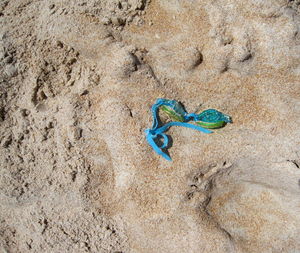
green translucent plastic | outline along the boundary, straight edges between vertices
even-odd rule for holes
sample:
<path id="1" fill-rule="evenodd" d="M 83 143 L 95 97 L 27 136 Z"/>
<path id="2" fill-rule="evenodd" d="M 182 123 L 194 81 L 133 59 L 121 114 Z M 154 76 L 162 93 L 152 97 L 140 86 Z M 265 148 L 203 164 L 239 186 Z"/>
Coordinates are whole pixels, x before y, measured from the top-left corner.
<path id="1" fill-rule="evenodd" d="M 161 108 L 171 119 L 175 121 L 184 122 L 184 117 L 180 114 L 179 114 L 176 112 L 171 108 L 167 106 L 163 105 L 162 107 L 161 105 Z"/>
<path id="2" fill-rule="evenodd" d="M 197 116 L 197 120 L 196 123 L 201 126 L 205 128 L 212 129 L 220 128 L 226 125 L 226 123 L 230 123 L 232 122 L 231 117 L 218 111 L 214 109 L 209 109 L 204 111 Z"/>
<path id="3" fill-rule="evenodd" d="M 210 129 L 214 129 L 223 127 L 226 123 L 225 121 L 212 122 L 208 122 L 198 121 L 195 123 L 205 128 Z"/>

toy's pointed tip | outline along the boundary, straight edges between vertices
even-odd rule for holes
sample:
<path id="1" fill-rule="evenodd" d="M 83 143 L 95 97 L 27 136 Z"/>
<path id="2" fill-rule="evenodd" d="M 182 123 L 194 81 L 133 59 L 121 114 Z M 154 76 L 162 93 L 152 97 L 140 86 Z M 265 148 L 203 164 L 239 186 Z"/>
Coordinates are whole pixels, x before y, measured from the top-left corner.
<path id="1" fill-rule="evenodd" d="M 169 155 L 164 155 L 164 158 L 169 161 L 172 161 L 171 157 L 167 156 Z"/>
<path id="2" fill-rule="evenodd" d="M 166 160 L 171 161 L 173 160 L 169 157 L 165 157 Z"/>

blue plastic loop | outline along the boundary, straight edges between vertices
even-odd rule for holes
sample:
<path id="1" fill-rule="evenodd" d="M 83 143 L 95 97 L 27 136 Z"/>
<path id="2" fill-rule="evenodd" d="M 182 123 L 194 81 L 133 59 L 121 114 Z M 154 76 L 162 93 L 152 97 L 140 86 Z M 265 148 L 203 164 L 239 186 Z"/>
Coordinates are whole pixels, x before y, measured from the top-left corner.
<path id="1" fill-rule="evenodd" d="M 157 137 L 157 135 L 151 133 L 151 129 L 147 129 L 145 130 L 146 136 L 146 138 L 148 142 L 156 153 L 159 155 L 160 155 L 166 159 L 167 160 L 171 161 L 171 160 L 170 156 L 165 153 L 162 149 L 167 147 L 168 143 L 168 139 L 166 135 L 165 134 L 161 135 L 164 136 L 164 142 L 162 146 L 160 148 L 155 141 L 155 140 Z"/>

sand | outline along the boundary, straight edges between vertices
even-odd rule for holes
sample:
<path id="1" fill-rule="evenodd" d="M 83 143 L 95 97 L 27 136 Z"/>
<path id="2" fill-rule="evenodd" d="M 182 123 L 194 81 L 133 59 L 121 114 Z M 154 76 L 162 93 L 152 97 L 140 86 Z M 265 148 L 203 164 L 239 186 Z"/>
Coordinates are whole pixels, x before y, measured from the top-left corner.
<path id="1" fill-rule="evenodd" d="M 300 116 L 300 2 L 283 0 L 254 1 L 206 0 L 181 1 L 177 0 L 89 0 L 52 0 L 48 1 L 26 0 L 2 0 L 0 7 L 0 252 L 154 252 L 259 253 L 300 252 Z M 169 150 L 173 162 L 166 161 L 156 154 L 146 142 L 144 130 L 150 127 L 152 119 L 150 108 L 157 98 L 175 99 L 183 103 L 189 113 L 214 108 L 231 116 L 234 122 L 208 135 L 185 128 L 173 127 L 167 133 L 172 136 L 172 146 Z"/>

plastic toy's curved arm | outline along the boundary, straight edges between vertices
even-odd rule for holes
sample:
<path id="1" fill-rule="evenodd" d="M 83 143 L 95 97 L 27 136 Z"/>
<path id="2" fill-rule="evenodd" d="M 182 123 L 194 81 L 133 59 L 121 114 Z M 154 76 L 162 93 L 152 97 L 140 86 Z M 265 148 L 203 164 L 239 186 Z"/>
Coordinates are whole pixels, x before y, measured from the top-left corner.
<path id="1" fill-rule="evenodd" d="M 171 158 L 161 149 L 167 148 L 169 141 L 167 135 L 163 133 L 168 130 L 171 126 L 180 126 L 189 128 L 203 132 L 208 134 L 213 132 L 209 130 L 204 128 L 187 123 L 177 122 L 170 122 L 165 125 L 159 128 L 155 129 L 147 129 L 145 130 L 146 136 L 146 138 L 151 147 L 153 148 L 155 152 L 165 158 L 166 160 L 171 161 Z M 164 139 L 163 145 L 162 146 L 158 146 L 156 142 L 154 140 L 161 137 Z"/>
<path id="2" fill-rule="evenodd" d="M 146 138 L 148 142 L 153 149 L 157 154 L 162 156 L 164 158 L 169 161 L 171 161 L 171 160 L 170 156 L 165 153 L 162 149 L 166 148 L 168 144 L 168 138 L 166 134 L 158 134 L 164 138 L 164 141 L 163 145 L 159 147 L 156 143 L 155 140 L 158 136 L 157 134 L 153 134 L 151 133 L 151 129 L 146 129 L 145 131 L 146 135 Z"/>
<path id="3" fill-rule="evenodd" d="M 151 108 L 153 118 L 152 129 L 156 129 L 158 127 L 159 123 L 158 116 L 157 117 L 158 113 L 158 110 L 161 105 L 163 105 L 163 103 L 162 102 L 157 100 L 157 101 Z"/>

